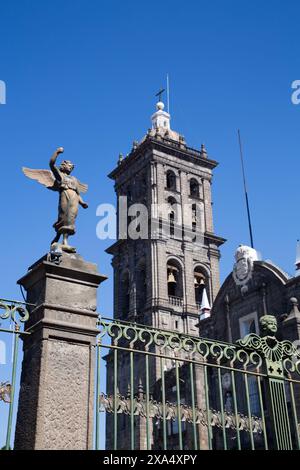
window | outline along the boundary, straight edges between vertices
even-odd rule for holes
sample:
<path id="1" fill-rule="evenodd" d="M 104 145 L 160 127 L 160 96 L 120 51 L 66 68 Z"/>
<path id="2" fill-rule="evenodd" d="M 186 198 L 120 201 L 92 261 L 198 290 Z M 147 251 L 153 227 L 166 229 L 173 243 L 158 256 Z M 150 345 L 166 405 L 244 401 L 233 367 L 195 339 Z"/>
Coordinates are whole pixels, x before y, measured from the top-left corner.
<path id="1" fill-rule="evenodd" d="M 192 207 L 192 231 L 195 232 L 196 232 L 197 224 L 197 209 L 196 204 L 193 204 Z"/>
<path id="2" fill-rule="evenodd" d="M 168 232 L 171 238 L 177 238 L 177 239 L 181 237 L 181 230 L 182 230 L 180 226 L 181 224 L 181 207 L 178 203 L 174 197 L 170 196 L 167 200 L 168 206 L 168 224 L 169 232 Z"/>
<path id="3" fill-rule="evenodd" d="M 167 189 L 176 191 L 176 177 L 173 171 L 169 170 L 168 169 L 166 176 L 166 185 Z"/>
<path id="4" fill-rule="evenodd" d="M 195 299 L 196 303 L 200 305 L 202 301 L 203 290 L 208 287 L 206 277 L 203 272 L 202 273 L 201 267 L 196 267 L 194 271 L 194 279 Z"/>
<path id="5" fill-rule="evenodd" d="M 169 297 L 173 297 L 182 298 L 183 296 L 182 273 L 181 267 L 179 263 L 175 260 L 174 261 L 173 259 L 168 261 L 167 268 L 167 279 L 168 295 Z"/>
<path id="6" fill-rule="evenodd" d="M 175 229 L 174 226 L 175 215 L 174 211 L 171 211 L 169 215 L 169 221 L 170 233 L 170 237 L 173 238 L 174 238 Z"/>
<path id="7" fill-rule="evenodd" d="M 193 179 L 191 179 L 190 182 L 190 196 L 193 197 L 198 198 L 200 197 L 199 184 L 197 180 Z"/>
<path id="8" fill-rule="evenodd" d="M 257 333 L 259 330 L 258 325 L 257 314 L 258 313 L 254 312 L 252 313 L 247 315 L 239 319 L 240 333 L 240 337 L 242 338 L 247 335 L 251 333 Z"/>
<path id="9" fill-rule="evenodd" d="M 177 272 L 174 271 L 173 267 L 168 267 L 168 296 L 175 297 L 177 292 Z"/>
<path id="10" fill-rule="evenodd" d="M 249 399 L 251 412 L 254 415 L 260 416 L 261 412 L 260 407 L 259 395 L 257 382 L 257 378 L 249 375 L 248 379 Z M 242 338 L 247 335 L 252 333 L 256 333 L 259 331 L 258 324 L 257 313 L 253 312 L 239 319 L 240 333 L 240 337 Z"/>
<path id="11" fill-rule="evenodd" d="M 163 223 L 161 218 L 159 218 L 159 237 L 161 238 L 163 234 Z"/>
<path id="12" fill-rule="evenodd" d="M 197 218 L 197 208 L 196 204 L 192 204 L 192 221 L 195 222 L 196 222 Z"/>

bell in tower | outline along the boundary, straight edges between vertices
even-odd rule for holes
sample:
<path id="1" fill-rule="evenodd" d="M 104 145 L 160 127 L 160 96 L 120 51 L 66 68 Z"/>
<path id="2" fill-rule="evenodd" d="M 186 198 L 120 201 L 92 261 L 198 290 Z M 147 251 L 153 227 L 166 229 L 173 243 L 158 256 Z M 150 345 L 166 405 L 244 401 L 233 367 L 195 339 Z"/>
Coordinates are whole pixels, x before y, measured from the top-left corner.
<path id="1" fill-rule="evenodd" d="M 197 304 L 201 303 L 201 301 L 206 282 L 205 281 L 205 276 L 200 272 L 195 271 L 194 274 L 194 280 L 195 296 L 196 302 Z"/>
<path id="2" fill-rule="evenodd" d="M 168 295 L 171 296 L 176 296 L 176 292 L 177 284 L 176 278 L 174 274 L 174 271 L 176 275 L 176 268 L 172 267 L 168 269 L 168 277 L 167 281 L 168 285 Z"/>

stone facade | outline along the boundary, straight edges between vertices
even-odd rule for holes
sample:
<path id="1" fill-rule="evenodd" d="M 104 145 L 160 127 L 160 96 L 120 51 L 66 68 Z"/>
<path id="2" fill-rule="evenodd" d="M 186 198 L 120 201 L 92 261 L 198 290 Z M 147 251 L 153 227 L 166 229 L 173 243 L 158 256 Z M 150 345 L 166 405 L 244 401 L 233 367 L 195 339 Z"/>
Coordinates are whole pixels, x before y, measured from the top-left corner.
<path id="1" fill-rule="evenodd" d="M 239 339 L 251 333 L 259 333 L 259 319 L 265 314 L 276 316 L 278 327 L 277 339 L 282 340 L 289 340 L 297 347 L 299 347 L 300 335 L 300 312 L 298 306 L 298 299 L 300 299 L 300 276 L 290 276 L 271 262 L 257 259 L 245 265 L 243 282 L 243 268 L 237 273 L 235 264 L 233 272 L 229 274 L 219 291 L 213 306 L 211 317 L 202 322 L 203 330 L 203 335 L 220 341 L 235 342 Z M 261 410 L 259 403 L 259 394 L 257 385 L 254 380 L 250 386 L 252 414 L 260 416 Z M 300 415 L 300 386 L 296 383 L 293 390 L 298 416 Z M 271 400 L 264 398 L 264 415 L 268 418 L 272 412 L 270 406 Z M 246 411 L 246 405 L 241 392 L 238 398 L 242 411 Z M 287 407 L 291 409 L 290 393 L 287 388 L 286 393 Z M 230 387 L 223 391 L 225 401 L 225 395 L 233 393 Z M 239 250 L 247 252 L 248 247 L 240 247 Z M 267 396 L 267 390 L 263 388 L 263 395 Z M 263 443 L 258 440 L 257 447 Z M 295 380 L 299 378 L 296 373 Z M 242 383 L 240 391 L 244 388 Z"/>
<path id="2" fill-rule="evenodd" d="M 187 317 L 198 320 L 199 308 L 195 296 L 195 268 L 199 267 L 199 273 L 203 274 L 210 302 L 214 301 L 220 286 L 219 275 L 219 247 L 225 240 L 213 234 L 211 193 L 212 171 L 218 164 L 203 153 L 187 147 L 183 139 L 179 145 L 177 141 L 165 137 L 158 133 L 148 133 L 144 140 L 138 145 L 131 152 L 109 176 L 114 180 L 117 198 L 127 197 L 127 208 L 134 204 L 142 204 L 147 208 L 149 216 L 148 235 L 145 239 L 120 239 L 106 251 L 113 255 L 114 281 L 114 308 L 115 318 L 130 319 L 138 319 L 141 323 L 152 324 L 158 327 L 167 327 L 174 328 L 174 317 L 183 320 L 181 330 L 189 334 L 192 323 L 185 321 Z M 180 271 L 181 295 L 170 296 L 168 292 L 167 264 L 174 259 L 175 267 Z M 174 222 L 174 236 L 170 234 L 169 214 L 173 203 L 182 220 Z M 192 227 L 192 204 L 197 205 L 197 239 Z M 173 173 L 175 178 L 174 187 L 167 187 L 167 175 L 169 171 Z M 193 196 L 190 187 L 191 180 L 196 181 L 198 185 L 198 194 Z M 141 270 L 144 277 L 144 293 L 139 288 Z M 125 224 L 120 221 L 120 209 L 118 203 L 118 229 Z M 140 295 L 143 296 L 142 308 L 138 308 Z M 174 300 L 169 297 L 178 297 L 178 306 Z M 195 329 L 191 334 L 197 334 Z M 159 231 L 159 219 L 161 224 Z M 154 207 L 157 203 L 158 209 Z"/>
<path id="3" fill-rule="evenodd" d="M 209 158 L 203 145 L 200 151 L 188 147 L 183 136 L 170 129 L 168 114 L 163 112 L 162 102 L 157 104 L 158 111 L 152 117 L 153 127 L 140 143 L 135 142 L 131 152 L 109 175 L 115 182 L 115 189 L 118 201 L 118 241 L 106 251 L 113 256 L 112 263 L 114 270 L 114 318 L 126 321 L 133 321 L 163 329 L 199 336 L 199 311 L 202 295 L 198 295 L 194 285 L 199 281 L 200 290 L 205 286 L 210 303 L 214 301 L 220 286 L 219 275 L 219 246 L 226 240 L 214 234 L 211 195 L 212 174 L 217 162 Z M 132 239 L 128 234 L 130 230 L 130 224 L 134 222 L 130 208 L 135 204 L 139 204 L 146 208 L 148 214 L 146 231 L 141 238 Z M 139 386 L 145 389 L 145 358 L 135 357 L 135 395 Z M 121 371 L 119 375 L 118 390 L 122 396 L 128 392 L 129 367 L 124 356 L 120 361 Z M 135 427 L 136 448 L 145 448 L 145 422 L 141 418 Z M 151 361 L 150 383 L 152 390 L 161 378 L 159 358 Z M 197 395 L 199 406 L 203 406 L 203 389 L 202 376 L 198 373 L 197 382 Z M 108 374 L 107 393 L 112 392 L 112 362 L 110 354 L 107 359 Z M 128 448 L 128 443 L 124 437 L 130 433 L 125 426 L 118 440 L 122 448 Z M 122 215 L 123 204 L 126 197 L 129 217 Z M 112 448 L 112 439 L 111 432 L 107 432 L 107 448 Z M 107 428 L 112 429 L 112 417 L 107 416 Z M 168 370 L 172 368 L 172 357 L 166 364 Z"/>
<path id="4" fill-rule="evenodd" d="M 220 289 L 213 306 L 211 317 L 203 322 L 205 334 L 212 338 L 226 341 L 233 342 L 242 337 L 246 332 L 243 328 L 243 321 L 253 320 L 253 329 L 258 332 L 258 319 L 265 314 L 270 314 L 276 316 L 278 323 L 278 337 L 281 339 L 287 339 L 293 341 L 299 340 L 300 336 L 299 325 L 300 315 L 298 309 L 298 300 L 300 297 L 300 276 L 291 277 L 271 262 L 258 260 L 253 262 L 253 269 L 251 277 L 247 283 L 247 290 L 243 292 L 243 287 L 238 285 L 235 280 L 233 273 L 230 273 Z"/>

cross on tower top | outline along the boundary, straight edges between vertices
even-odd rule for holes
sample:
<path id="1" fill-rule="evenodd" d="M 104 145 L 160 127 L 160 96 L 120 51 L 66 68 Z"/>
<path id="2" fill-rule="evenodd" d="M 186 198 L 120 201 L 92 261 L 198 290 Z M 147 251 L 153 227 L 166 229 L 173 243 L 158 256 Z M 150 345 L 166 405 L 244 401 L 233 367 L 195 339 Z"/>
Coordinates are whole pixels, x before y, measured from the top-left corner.
<path id="1" fill-rule="evenodd" d="M 159 97 L 159 101 L 161 101 L 161 96 L 165 91 L 165 89 L 161 88 L 158 93 L 157 92 L 155 96 L 158 96 Z"/>

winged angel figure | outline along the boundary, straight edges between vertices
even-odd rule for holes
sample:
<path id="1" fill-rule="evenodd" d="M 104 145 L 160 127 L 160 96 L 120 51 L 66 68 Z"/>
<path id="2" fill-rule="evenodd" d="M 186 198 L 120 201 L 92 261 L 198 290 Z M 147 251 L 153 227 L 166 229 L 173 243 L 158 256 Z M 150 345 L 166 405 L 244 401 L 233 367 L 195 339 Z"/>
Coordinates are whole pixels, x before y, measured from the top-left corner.
<path id="1" fill-rule="evenodd" d="M 56 235 L 51 244 L 52 245 L 59 242 L 61 236 L 63 237 L 63 241 L 61 245 L 61 250 L 68 252 L 76 252 L 75 248 L 70 246 L 68 242 L 68 237 L 75 234 L 75 223 L 78 212 L 78 206 L 81 205 L 84 209 L 88 208 L 88 204 L 84 202 L 80 194 L 86 192 L 89 187 L 85 184 L 81 183 L 78 179 L 70 175 L 74 168 L 74 164 L 68 160 L 63 160 L 59 167 L 55 166 L 58 155 L 64 152 L 64 148 L 60 147 L 54 153 L 51 158 L 49 163 L 51 171 L 49 170 L 30 169 L 25 167 L 22 168 L 24 174 L 29 178 L 37 181 L 51 190 L 59 192 L 58 220 L 52 225 L 56 231 Z"/>

